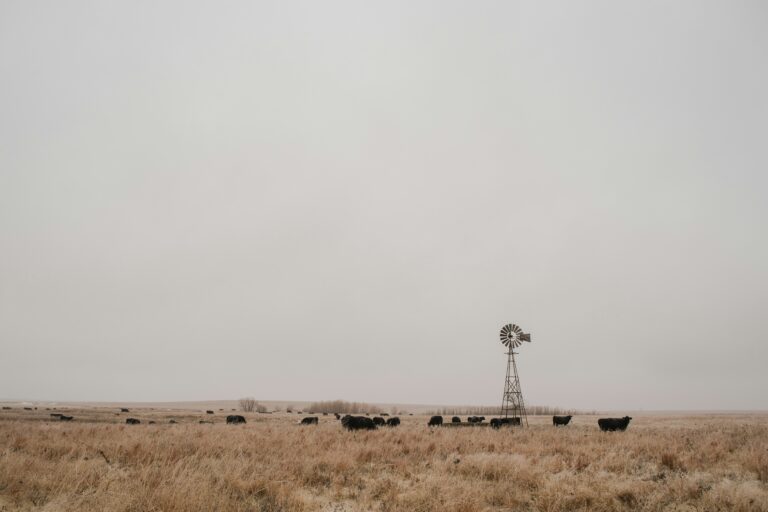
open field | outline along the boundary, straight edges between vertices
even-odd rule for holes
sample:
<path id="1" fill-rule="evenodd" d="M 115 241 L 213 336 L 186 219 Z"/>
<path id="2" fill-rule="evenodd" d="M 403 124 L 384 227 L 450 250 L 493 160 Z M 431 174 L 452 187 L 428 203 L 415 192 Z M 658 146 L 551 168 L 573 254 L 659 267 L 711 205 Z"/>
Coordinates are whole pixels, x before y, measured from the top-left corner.
<path id="1" fill-rule="evenodd" d="M 549 418 L 532 418 L 530 429 L 426 428 L 426 416 L 404 416 L 401 427 L 354 433 L 343 431 L 333 416 L 321 416 L 318 427 L 298 427 L 296 414 L 247 414 L 248 424 L 233 427 L 224 424 L 225 411 L 210 415 L 191 410 L 134 409 L 118 416 L 113 408 L 63 409 L 56 411 L 75 416 L 74 422 L 52 421 L 44 406 L 30 412 L 17 407 L 0 411 L 0 510 L 171 511 L 193 510 L 420 511 L 533 510 L 552 511 L 661 510 L 674 511 L 713 510 L 745 511 L 768 510 L 768 415 L 636 416 L 626 433 L 599 433 L 594 416 L 577 416 L 569 427 L 554 429 Z M 128 416 L 142 419 L 142 425 L 128 426 L 123 423 Z M 199 419 L 213 420 L 215 424 L 198 424 Z"/>

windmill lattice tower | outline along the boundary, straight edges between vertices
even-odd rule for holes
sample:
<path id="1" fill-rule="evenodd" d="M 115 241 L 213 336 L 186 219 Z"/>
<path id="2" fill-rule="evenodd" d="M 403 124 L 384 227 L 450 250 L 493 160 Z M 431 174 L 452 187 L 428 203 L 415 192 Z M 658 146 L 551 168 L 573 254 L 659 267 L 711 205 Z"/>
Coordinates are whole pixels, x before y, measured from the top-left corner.
<path id="1" fill-rule="evenodd" d="M 524 333 L 520 327 L 514 324 L 507 324 L 501 329 L 500 334 L 501 341 L 507 348 L 508 362 L 507 366 L 504 391 L 500 415 L 503 418 L 511 418 L 511 424 L 523 425 L 528 426 L 527 417 L 515 360 L 514 355 L 517 353 L 513 351 L 525 341 L 530 343 L 531 339 L 530 334 Z"/>

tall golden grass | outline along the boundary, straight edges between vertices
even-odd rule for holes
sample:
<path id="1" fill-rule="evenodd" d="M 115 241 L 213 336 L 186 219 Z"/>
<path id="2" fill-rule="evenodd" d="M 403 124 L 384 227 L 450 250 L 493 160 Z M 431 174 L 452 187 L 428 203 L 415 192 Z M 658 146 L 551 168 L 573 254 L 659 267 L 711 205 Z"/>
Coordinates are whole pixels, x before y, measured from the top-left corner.
<path id="1" fill-rule="evenodd" d="M 214 425 L 197 424 L 198 415 L 132 410 L 130 416 L 142 419 L 142 425 L 129 426 L 112 411 L 74 411 L 74 422 L 48 421 L 48 410 L 0 415 L 0 510 L 161 511 L 217 510 L 222 511 L 444 511 L 539 510 L 543 511 L 704 510 L 753 511 L 768 510 L 768 416 L 636 417 L 626 432 L 600 433 L 593 416 L 575 417 L 571 426 L 556 429 L 544 418 L 534 418 L 529 429 L 427 428 L 424 416 L 404 417 L 402 426 L 367 432 L 344 432 L 333 416 L 321 416 L 318 427 L 296 425 L 296 416 L 247 414 L 248 424 L 228 427 L 218 413 Z M 173 416 L 180 424 L 166 424 Z M 147 426 L 149 418 L 159 423 Z"/>

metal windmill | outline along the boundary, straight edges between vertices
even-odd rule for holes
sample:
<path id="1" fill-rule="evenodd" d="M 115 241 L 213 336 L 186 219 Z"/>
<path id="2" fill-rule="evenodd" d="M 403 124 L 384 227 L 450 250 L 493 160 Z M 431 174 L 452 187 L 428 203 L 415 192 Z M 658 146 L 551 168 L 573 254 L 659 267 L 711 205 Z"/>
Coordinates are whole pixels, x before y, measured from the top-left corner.
<path id="1" fill-rule="evenodd" d="M 514 356 L 517 353 L 513 351 L 524 342 L 530 342 L 531 338 L 530 334 L 524 333 L 520 327 L 514 324 L 507 324 L 500 330 L 500 337 L 502 344 L 507 347 L 508 362 L 507 367 L 504 392 L 500 415 L 503 418 L 510 418 L 510 424 L 524 425 L 528 427 L 527 417 Z"/>

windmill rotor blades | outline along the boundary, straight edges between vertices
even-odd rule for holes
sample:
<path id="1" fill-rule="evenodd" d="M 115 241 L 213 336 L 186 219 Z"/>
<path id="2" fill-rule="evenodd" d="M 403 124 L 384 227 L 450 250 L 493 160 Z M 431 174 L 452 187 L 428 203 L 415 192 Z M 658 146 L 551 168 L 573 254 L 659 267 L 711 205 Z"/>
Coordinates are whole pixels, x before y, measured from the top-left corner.
<path id="1" fill-rule="evenodd" d="M 519 347 L 523 341 L 531 342 L 530 334 L 524 333 L 520 327 L 515 324 L 508 324 L 503 326 L 500 332 L 500 337 L 502 344 L 511 348 L 515 348 Z"/>

